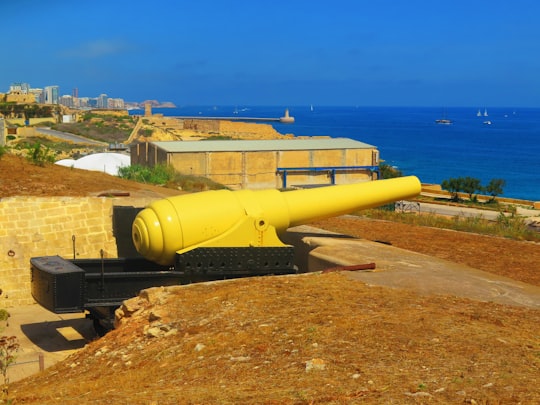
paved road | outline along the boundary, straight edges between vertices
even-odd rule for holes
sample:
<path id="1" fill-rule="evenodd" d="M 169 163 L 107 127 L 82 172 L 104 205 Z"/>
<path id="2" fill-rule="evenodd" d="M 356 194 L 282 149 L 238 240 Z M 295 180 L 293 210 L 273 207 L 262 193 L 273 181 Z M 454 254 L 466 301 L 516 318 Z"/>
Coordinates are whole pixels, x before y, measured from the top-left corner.
<path id="1" fill-rule="evenodd" d="M 79 143 L 95 145 L 104 146 L 108 146 L 108 143 L 99 141 L 92 140 L 87 138 L 66 132 L 62 132 L 54 130 L 47 128 L 41 127 L 36 129 L 37 132 L 47 135 L 52 136 L 75 143 Z"/>
<path id="2" fill-rule="evenodd" d="M 430 213 L 441 215 L 452 216 L 475 217 L 482 217 L 489 220 L 496 220 L 500 214 L 498 211 L 485 210 L 474 208 L 460 207 L 442 204 L 437 204 L 421 202 L 422 203 L 407 201 L 402 201 L 396 204 L 396 211 L 402 210 L 406 211 Z M 523 216 L 530 218 L 535 217 L 540 217 L 540 211 L 536 210 L 517 207 L 517 214 Z"/>

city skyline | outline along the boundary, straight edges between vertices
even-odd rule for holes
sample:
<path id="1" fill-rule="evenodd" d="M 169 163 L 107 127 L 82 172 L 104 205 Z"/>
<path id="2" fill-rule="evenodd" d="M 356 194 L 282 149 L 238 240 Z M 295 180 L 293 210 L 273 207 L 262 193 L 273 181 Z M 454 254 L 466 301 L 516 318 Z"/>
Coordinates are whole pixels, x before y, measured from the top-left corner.
<path id="1" fill-rule="evenodd" d="M 35 102 L 45 104 L 60 104 L 68 107 L 81 108 L 95 107 L 100 108 L 105 108 L 122 109 L 130 105 L 131 107 L 141 102 L 130 101 L 126 101 L 122 98 L 118 97 L 113 98 L 104 93 L 100 93 L 99 96 L 79 96 L 78 88 L 73 88 L 70 94 L 61 94 L 59 85 L 49 85 L 41 87 L 32 87 L 30 83 L 22 82 L 15 82 L 9 85 L 9 90 L 3 94 L 14 94 L 33 95 Z M 0 94 L 4 93 L 0 90 Z"/>
<path id="2" fill-rule="evenodd" d="M 540 4 L 532 0 L 504 1 L 500 0 L 456 1 L 449 4 L 424 0 L 394 1 L 337 0 L 333 2 L 299 0 L 292 2 L 277 0 L 269 4 L 244 0 L 226 2 L 202 0 L 198 2 L 119 0 L 115 2 L 95 1 L 75 4 L 66 0 L 39 2 L 22 0 L 0 4 L 0 10 L 5 18 L 0 32 L 11 39 L 3 44 L 5 59 L 0 67 L 0 88 L 7 89 L 12 82 L 55 83 L 69 95 L 74 87 L 86 95 L 110 94 L 135 102 L 152 99 L 183 105 L 310 105 L 433 106 L 505 106 L 540 107 L 540 42 L 540 26 L 536 20 Z"/>

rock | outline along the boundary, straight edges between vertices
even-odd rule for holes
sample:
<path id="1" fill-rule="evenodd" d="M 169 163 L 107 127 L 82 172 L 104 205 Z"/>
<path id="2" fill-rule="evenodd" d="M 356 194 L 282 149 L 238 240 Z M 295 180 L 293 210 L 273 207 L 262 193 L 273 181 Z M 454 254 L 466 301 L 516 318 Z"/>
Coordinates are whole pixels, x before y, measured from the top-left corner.
<path id="1" fill-rule="evenodd" d="M 167 324 L 163 324 L 154 326 L 146 325 L 144 328 L 143 332 L 146 337 L 157 338 L 165 337 L 170 336 L 176 334 L 178 330 Z"/>
<path id="2" fill-rule="evenodd" d="M 199 343 L 195 346 L 194 350 L 198 352 L 202 351 L 206 346 L 204 344 L 200 343 Z"/>
<path id="3" fill-rule="evenodd" d="M 430 397 L 432 396 L 430 393 L 422 391 L 417 391 L 419 392 L 410 393 L 412 392 L 406 392 L 405 395 L 413 397 Z"/>
<path id="4" fill-rule="evenodd" d="M 305 368 L 306 372 L 315 371 L 320 371 L 325 370 L 326 366 L 326 364 L 324 360 L 319 358 L 315 358 L 310 360 L 309 359 L 306 363 L 306 367 Z"/>
<path id="5" fill-rule="evenodd" d="M 149 337 L 153 337 L 156 338 L 160 337 L 165 333 L 158 327 L 150 327 L 145 330 L 145 336 Z"/>
<path id="6" fill-rule="evenodd" d="M 152 305 L 161 305 L 166 303 L 168 295 L 169 295 L 168 291 L 166 287 L 154 287 L 150 288 L 140 291 L 139 297 L 145 300 Z"/>
<path id="7" fill-rule="evenodd" d="M 232 361 L 241 362 L 245 362 L 251 360 L 251 357 L 247 356 L 243 356 L 233 357 L 231 355 L 230 360 Z"/>
<path id="8" fill-rule="evenodd" d="M 169 316 L 168 312 L 161 308 L 157 308 L 159 309 L 152 309 L 149 314 L 148 318 L 149 322 L 161 321 L 165 323 L 167 323 L 168 322 L 170 317 Z"/>

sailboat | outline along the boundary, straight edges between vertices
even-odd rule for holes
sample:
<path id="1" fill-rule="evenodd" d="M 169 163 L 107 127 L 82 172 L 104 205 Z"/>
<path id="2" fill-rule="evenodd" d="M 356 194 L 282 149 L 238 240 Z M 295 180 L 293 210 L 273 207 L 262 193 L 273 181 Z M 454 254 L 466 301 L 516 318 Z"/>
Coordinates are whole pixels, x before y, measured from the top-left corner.
<path id="1" fill-rule="evenodd" d="M 482 116 L 481 110 L 479 108 L 477 114 L 478 117 Z"/>
<path id="2" fill-rule="evenodd" d="M 312 103 L 310 106 L 310 111 L 313 112 L 314 110 Z"/>
<path id="3" fill-rule="evenodd" d="M 448 125 L 452 124 L 452 122 L 451 120 L 446 118 L 446 113 L 444 110 L 443 115 L 444 116 L 440 119 L 438 119 L 435 121 L 437 124 L 441 124 Z"/>
<path id="4" fill-rule="evenodd" d="M 484 115 L 483 113 L 484 116 L 488 116 L 488 113 L 486 108 L 484 111 Z"/>

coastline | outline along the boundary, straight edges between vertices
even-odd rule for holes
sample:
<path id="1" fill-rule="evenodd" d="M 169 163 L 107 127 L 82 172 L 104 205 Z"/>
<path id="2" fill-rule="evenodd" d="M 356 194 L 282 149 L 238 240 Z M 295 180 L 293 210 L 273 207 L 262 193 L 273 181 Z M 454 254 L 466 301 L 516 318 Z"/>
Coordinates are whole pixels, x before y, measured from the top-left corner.
<path id="1" fill-rule="evenodd" d="M 489 115 L 492 125 L 484 125 L 482 119 L 476 116 L 477 107 L 457 107 L 447 109 L 448 116 L 452 118 L 453 125 L 437 125 L 434 120 L 440 116 L 440 109 L 433 107 L 358 107 L 352 106 L 336 107 L 314 106 L 313 110 L 307 105 L 288 108 L 295 119 L 293 124 L 271 123 L 272 127 L 280 133 L 300 137 L 324 136 L 334 138 L 349 138 L 376 146 L 380 150 L 381 159 L 391 166 L 399 168 L 404 175 L 416 175 L 424 183 L 440 184 L 447 179 L 467 176 L 480 179 L 484 185 L 497 178 L 507 181 L 503 191 L 504 198 L 531 201 L 540 201 L 540 190 L 536 186 L 540 181 L 540 144 L 537 140 L 540 127 L 540 108 L 489 108 Z M 219 117 L 230 115 L 234 110 L 238 110 L 238 117 L 276 117 L 283 113 L 284 106 L 270 106 L 238 108 L 231 106 L 188 106 L 175 109 L 154 110 L 166 116 L 194 115 Z"/>

